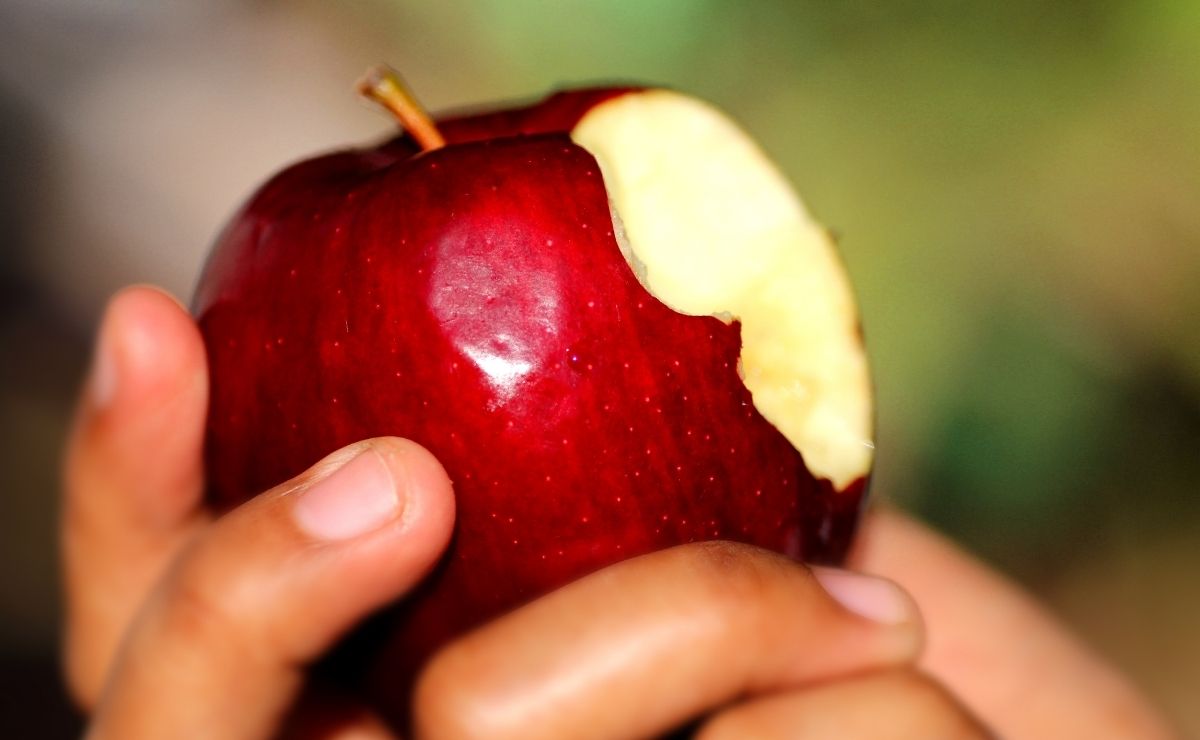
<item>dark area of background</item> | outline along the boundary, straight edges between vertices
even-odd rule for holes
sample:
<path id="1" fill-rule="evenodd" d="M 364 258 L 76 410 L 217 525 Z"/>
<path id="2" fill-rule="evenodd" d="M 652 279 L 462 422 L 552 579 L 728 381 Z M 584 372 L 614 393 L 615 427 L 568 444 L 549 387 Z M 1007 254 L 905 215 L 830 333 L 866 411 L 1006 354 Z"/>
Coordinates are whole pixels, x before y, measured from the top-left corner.
<path id="1" fill-rule="evenodd" d="M 424 4 L 377 0 L 340 4 L 314 2 L 5 0 L 0 15 L 0 736 L 59 738 L 79 731 L 58 687 L 56 645 L 59 624 L 54 537 L 57 459 L 105 295 L 129 281 L 155 282 L 187 297 L 209 241 L 235 205 L 270 172 L 301 155 L 378 137 L 390 124 L 354 99 L 350 85 L 368 64 L 385 59 L 402 69 L 432 109 L 539 94 L 555 86 L 613 78 L 665 83 L 712 100 L 740 119 L 797 185 L 815 215 L 836 230 L 861 299 L 879 391 L 878 494 L 914 509 L 1021 581 L 1140 682 L 1186 729 L 1200 735 L 1200 578 L 1200 207 L 1200 4 L 1190 0 L 795 2 L 457 0 Z"/>

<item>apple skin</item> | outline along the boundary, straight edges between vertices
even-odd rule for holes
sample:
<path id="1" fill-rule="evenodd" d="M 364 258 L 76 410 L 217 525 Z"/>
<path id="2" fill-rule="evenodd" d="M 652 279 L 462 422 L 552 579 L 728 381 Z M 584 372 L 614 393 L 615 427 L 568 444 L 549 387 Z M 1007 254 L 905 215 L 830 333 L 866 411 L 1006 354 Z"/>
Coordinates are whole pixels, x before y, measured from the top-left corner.
<path id="1" fill-rule="evenodd" d="M 300 472 L 329 452 L 363 438 L 393 434 L 418 441 L 440 458 L 455 484 L 458 523 L 450 551 L 419 593 L 377 620 L 350 662 L 376 704 L 396 722 L 403 722 L 412 676 L 425 658 L 452 637 L 510 608 L 620 559 L 683 543 L 715 539 L 743 541 L 809 561 L 838 562 L 847 551 L 867 482 L 860 478 L 841 490 L 813 476 L 789 441 L 759 414 L 738 374 L 739 327 L 713 318 L 680 315 L 653 298 L 635 277 L 617 246 L 605 186 L 595 159 L 566 133 L 588 109 L 624 89 L 560 93 L 531 108 L 442 121 L 447 147 L 423 153 L 405 136 L 372 148 L 327 155 L 292 166 L 266 183 L 219 237 L 193 304 L 208 350 L 212 386 L 205 456 L 211 502 L 226 509 Z"/>

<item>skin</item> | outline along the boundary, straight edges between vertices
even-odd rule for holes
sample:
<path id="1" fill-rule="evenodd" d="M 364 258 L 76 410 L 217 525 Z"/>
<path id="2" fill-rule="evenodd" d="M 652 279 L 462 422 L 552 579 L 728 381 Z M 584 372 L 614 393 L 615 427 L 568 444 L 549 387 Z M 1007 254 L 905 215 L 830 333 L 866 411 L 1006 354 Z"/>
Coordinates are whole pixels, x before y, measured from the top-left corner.
<path id="1" fill-rule="evenodd" d="M 1069 635 L 1027 596 L 935 534 L 894 512 L 869 515 L 848 571 L 811 569 L 750 546 L 710 543 L 679 547 L 627 561 L 586 577 L 464 636 L 437 654 L 418 681 L 415 712 L 416 738 L 638 738 L 690 724 L 704 740 L 731 738 L 1165 738 L 1173 736 L 1160 717 L 1125 680 Z M 218 519 L 203 509 L 201 451 L 207 395 L 203 346 L 191 318 L 172 298 L 151 288 L 132 288 L 114 297 L 102 325 L 96 362 L 67 452 L 62 534 L 68 614 L 64 668 L 74 697 L 92 715 L 89 738 L 394 738 L 369 709 L 312 682 L 305 669 L 371 611 L 409 591 L 435 562 L 451 534 L 454 512 L 452 485 L 434 457 L 412 442 L 388 438 L 361 442 Z M 394 506 L 378 508 L 369 526 L 338 517 L 337 501 L 368 490 L 390 490 Z"/>

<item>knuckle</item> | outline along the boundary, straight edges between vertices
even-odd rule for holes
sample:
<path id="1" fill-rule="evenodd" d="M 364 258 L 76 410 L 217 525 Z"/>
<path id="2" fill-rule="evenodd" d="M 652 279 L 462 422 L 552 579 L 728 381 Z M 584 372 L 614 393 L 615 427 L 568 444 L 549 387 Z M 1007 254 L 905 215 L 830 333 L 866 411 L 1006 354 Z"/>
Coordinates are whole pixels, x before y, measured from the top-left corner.
<path id="1" fill-rule="evenodd" d="M 924 723 L 931 723 L 936 726 L 936 736 L 954 740 L 972 740 L 986 736 L 976 719 L 969 714 L 955 697 L 938 681 L 920 672 L 913 670 L 904 670 L 889 675 L 888 682 L 911 716 L 924 718 Z"/>
<path id="2" fill-rule="evenodd" d="M 942 708 L 954 703 L 949 693 L 937 682 L 920 672 L 909 670 L 892 672 L 889 679 L 892 689 L 904 697 L 908 705 L 936 709 Z"/>
<path id="3" fill-rule="evenodd" d="M 696 733 L 692 736 L 693 740 L 744 740 L 747 736 L 747 729 L 743 723 L 738 721 L 732 713 L 720 713 L 704 722 Z"/>
<path id="4" fill-rule="evenodd" d="M 434 654 L 418 676 L 413 694 L 413 717 L 418 736 L 427 740 L 454 740 L 485 737 L 496 738 L 502 736 L 494 729 L 483 726 L 479 705 L 483 700 L 473 678 L 476 674 L 463 668 L 464 662 L 463 651 L 458 643 L 453 643 Z"/>
<path id="5" fill-rule="evenodd" d="M 84 655 L 77 649 L 69 647 L 64 656 L 63 667 L 65 686 L 69 698 L 77 707 L 85 712 L 89 712 L 95 708 L 99 700 L 103 680 L 93 665 L 93 661 Z"/>
<path id="6" fill-rule="evenodd" d="M 236 632 L 237 620 L 221 588 L 203 564 L 208 560 L 201 555 L 193 555 L 184 559 L 170 579 L 165 597 L 166 620 L 171 629 L 180 632 L 190 639 L 203 642 L 225 637 Z"/>
<path id="7" fill-rule="evenodd" d="M 769 601 L 772 594 L 778 590 L 780 582 L 796 575 L 801 570 L 797 565 L 777 554 L 746 544 L 724 541 L 714 541 L 685 546 L 677 549 L 683 568 L 696 585 L 701 596 L 709 606 L 738 615 L 750 616 L 752 607 Z"/>
<path id="8" fill-rule="evenodd" d="M 264 660 L 272 652 L 270 643 L 274 638 L 269 631 L 257 630 L 252 606 L 245 597 L 254 588 L 243 569 L 226 566 L 221 550 L 208 540 L 197 542 L 183 554 L 167 577 L 161 597 L 164 630 L 195 650 L 217 650 L 239 656 L 239 660 Z"/>

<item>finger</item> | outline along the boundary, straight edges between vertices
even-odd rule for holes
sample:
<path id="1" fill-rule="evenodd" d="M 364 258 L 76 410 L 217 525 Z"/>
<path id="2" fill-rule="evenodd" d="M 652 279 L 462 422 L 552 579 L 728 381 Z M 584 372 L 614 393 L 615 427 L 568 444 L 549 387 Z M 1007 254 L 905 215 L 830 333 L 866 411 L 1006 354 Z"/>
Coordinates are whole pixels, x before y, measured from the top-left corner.
<path id="1" fill-rule="evenodd" d="M 641 737 L 657 734 L 741 695 L 773 691 L 812 681 L 913 660 L 918 650 L 921 630 L 914 608 L 902 591 L 885 581 L 832 570 L 809 570 L 779 555 L 743 545 L 717 542 L 684 546 L 626 561 L 580 580 L 462 638 L 435 656 L 418 681 L 414 707 L 418 737 L 428 740 L 471 737 L 506 738 L 592 738 Z"/>
<path id="2" fill-rule="evenodd" d="M 1020 589 L 927 528 L 895 512 L 881 511 L 869 517 L 852 558 L 853 567 L 895 580 L 914 596 L 926 621 L 928 642 L 921 665 L 947 686 L 1003 737 L 1174 738 L 1156 711 L 1120 675 L 1074 637 Z M 1030 682 L 1036 680 L 1039 690 L 1030 692 Z"/>
<path id="3" fill-rule="evenodd" d="M 738 704 L 717 714 L 706 722 L 695 736 L 695 740 L 824 740 L 830 738 L 854 740 L 983 740 L 991 736 L 976 719 L 939 684 L 916 671 L 897 670 L 876 673 L 801 690 L 779 694 Z"/>
<path id="4" fill-rule="evenodd" d="M 430 454 L 412 442 L 386 438 L 364 442 L 334 454 L 297 479 L 260 496 L 215 522 L 179 559 L 138 618 L 125 644 L 96 716 L 92 737 L 131 739 L 194 736 L 236 739 L 274 736 L 302 687 L 305 667 L 325 652 L 354 624 L 410 588 L 429 570 L 449 539 L 453 520 L 453 499 L 447 474 Z"/>
<path id="5" fill-rule="evenodd" d="M 94 703 L 120 637 L 139 604 L 175 553 L 203 520 L 201 451 L 207 400 L 207 378 L 203 344 L 196 327 L 184 309 L 169 296 L 153 288 L 137 287 L 124 290 L 110 302 L 99 334 L 93 371 L 82 398 L 64 464 L 64 500 L 62 534 L 66 611 L 65 659 L 68 681 L 77 700 L 86 707 Z"/>

